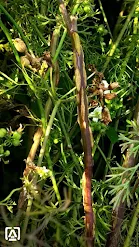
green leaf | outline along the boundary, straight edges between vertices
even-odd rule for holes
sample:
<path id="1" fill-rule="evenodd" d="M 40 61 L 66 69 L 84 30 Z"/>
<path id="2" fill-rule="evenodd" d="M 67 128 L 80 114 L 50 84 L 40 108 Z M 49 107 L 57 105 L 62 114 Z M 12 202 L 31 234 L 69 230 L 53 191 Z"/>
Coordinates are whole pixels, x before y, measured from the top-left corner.
<path id="1" fill-rule="evenodd" d="M 111 127 L 109 126 L 106 132 L 107 137 L 108 137 L 112 144 L 115 144 L 118 140 L 118 135 L 115 129 L 113 128 L 115 127 Z"/>
<path id="2" fill-rule="evenodd" d="M 13 206 L 9 205 L 11 206 L 7 205 L 7 209 L 12 213 L 13 213 Z"/>

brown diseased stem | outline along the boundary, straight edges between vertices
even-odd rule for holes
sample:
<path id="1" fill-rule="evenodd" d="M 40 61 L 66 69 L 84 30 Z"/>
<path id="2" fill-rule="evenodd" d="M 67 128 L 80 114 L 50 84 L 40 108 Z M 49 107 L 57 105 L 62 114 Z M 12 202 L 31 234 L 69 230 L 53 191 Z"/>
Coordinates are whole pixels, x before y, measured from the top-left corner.
<path id="1" fill-rule="evenodd" d="M 77 98 L 78 118 L 78 122 L 80 126 L 83 144 L 84 158 L 84 163 L 83 186 L 83 203 L 85 215 L 85 222 L 86 238 L 86 242 L 88 247 L 92 247 L 94 244 L 94 229 L 95 231 L 94 215 L 92 207 L 91 184 L 93 166 L 92 149 L 92 135 L 89 124 L 88 113 L 88 105 L 86 93 L 86 74 L 84 62 L 84 56 L 79 36 L 77 32 L 77 21 L 76 17 L 72 16 L 71 19 L 68 14 L 65 6 L 63 2 L 64 1 L 59 1 L 60 3 L 60 10 L 62 14 L 64 20 L 67 27 L 68 33 L 70 34 L 72 41 L 73 52 L 74 64 L 75 76 L 75 80 L 77 91 Z"/>
<path id="2" fill-rule="evenodd" d="M 28 170 L 28 165 L 33 164 L 35 156 L 40 144 L 41 139 L 43 135 L 43 129 L 42 127 L 38 127 L 35 133 L 33 138 L 33 142 L 29 152 L 28 156 L 26 160 L 26 167 L 24 171 L 23 176 L 25 175 L 27 170 Z M 56 28 L 53 33 L 51 43 L 51 57 L 53 57 L 56 51 L 57 44 L 59 36 L 59 33 L 60 29 Z M 58 86 L 59 78 L 59 70 L 58 63 L 56 60 L 53 64 L 54 68 L 54 86 Z M 49 97 L 46 103 L 45 108 L 45 115 L 46 121 L 48 121 L 50 112 L 52 107 L 52 102 L 50 97 Z M 23 190 L 22 190 L 19 197 L 18 206 L 21 209 L 24 205 L 24 201 L 25 203 L 26 199 L 24 195 Z"/>

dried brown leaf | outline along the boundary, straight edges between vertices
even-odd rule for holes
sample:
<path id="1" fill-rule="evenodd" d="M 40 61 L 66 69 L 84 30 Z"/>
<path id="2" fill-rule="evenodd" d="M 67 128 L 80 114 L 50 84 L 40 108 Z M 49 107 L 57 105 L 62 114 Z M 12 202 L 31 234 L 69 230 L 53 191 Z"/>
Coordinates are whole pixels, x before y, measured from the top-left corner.
<path id="1" fill-rule="evenodd" d="M 108 125 L 111 121 L 112 123 L 112 121 L 109 110 L 107 107 L 104 107 L 102 111 L 102 122 L 106 125 Z"/>
<path id="2" fill-rule="evenodd" d="M 108 94 L 104 94 L 105 99 L 110 100 L 114 99 L 117 95 L 116 93 L 106 93 Z"/>
<path id="3" fill-rule="evenodd" d="M 109 89 L 112 90 L 117 88 L 120 87 L 118 82 L 114 82 L 109 85 Z"/>

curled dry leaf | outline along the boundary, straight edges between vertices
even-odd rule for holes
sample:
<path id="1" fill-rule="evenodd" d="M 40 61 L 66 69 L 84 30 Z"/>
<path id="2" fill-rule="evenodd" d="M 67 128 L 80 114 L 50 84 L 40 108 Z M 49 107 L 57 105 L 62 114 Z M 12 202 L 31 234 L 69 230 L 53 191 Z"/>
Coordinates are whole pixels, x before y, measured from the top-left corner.
<path id="1" fill-rule="evenodd" d="M 93 107 L 99 106 L 98 105 L 98 101 L 96 100 L 92 100 L 92 98 L 89 102 L 89 104 Z"/>
<path id="2" fill-rule="evenodd" d="M 102 89 L 103 91 L 106 90 L 103 84 L 99 84 L 99 89 Z"/>
<path id="3" fill-rule="evenodd" d="M 25 45 L 24 41 L 19 38 L 17 38 L 13 40 L 13 42 L 17 51 L 21 53 L 25 53 L 27 50 L 26 43 Z"/>
<path id="4" fill-rule="evenodd" d="M 103 90 L 101 89 L 98 90 L 98 94 L 100 98 L 101 99 L 102 99 L 104 94 L 103 95 Z"/>
<path id="5" fill-rule="evenodd" d="M 106 87 L 102 84 L 99 84 L 99 89 L 102 89 L 104 91 L 108 89 L 108 87 Z"/>
<path id="6" fill-rule="evenodd" d="M 31 63 L 32 67 L 37 68 L 35 69 L 40 69 L 41 65 L 41 62 L 42 58 L 37 57 L 33 58 L 32 56 Z"/>
<path id="7" fill-rule="evenodd" d="M 116 93 L 106 93 L 108 94 L 104 94 L 105 99 L 110 100 L 114 99 L 117 95 Z"/>
<path id="8" fill-rule="evenodd" d="M 108 125 L 111 121 L 112 123 L 112 121 L 109 110 L 107 107 L 104 107 L 102 111 L 102 122 L 106 125 Z"/>
<path id="9" fill-rule="evenodd" d="M 87 90 L 89 93 L 93 93 L 98 89 L 95 87 L 88 87 Z"/>
<path id="10" fill-rule="evenodd" d="M 45 51 L 43 54 L 43 60 L 47 60 L 46 61 L 51 68 L 52 66 L 52 64 L 51 55 L 49 51 Z"/>
<path id="11" fill-rule="evenodd" d="M 120 87 L 118 82 L 114 82 L 109 85 L 109 89 L 112 90 L 117 88 Z"/>

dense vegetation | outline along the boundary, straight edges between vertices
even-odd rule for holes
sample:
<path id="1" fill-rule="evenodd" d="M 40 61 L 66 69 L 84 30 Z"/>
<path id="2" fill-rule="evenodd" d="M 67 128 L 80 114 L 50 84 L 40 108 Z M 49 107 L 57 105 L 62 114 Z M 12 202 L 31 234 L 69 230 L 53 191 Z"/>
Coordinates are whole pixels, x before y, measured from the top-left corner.
<path id="1" fill-rule="evenodd" d="M 139 225 L 138 221 L 139 209 L 139 176 L 138 172 L 139 128 L 139 100 L 138 96 L 139 78 L 139 1 L 135 0 L 112 1 L 98 0 L 53 0 L 49 1 L 39 0 L 29 1 L 17 0 L 0 2 L 0 143 L 0 184 L 1 188 L 0 199 L 0 246 L 25 246 L 30 247 L 43 246 L 52 247 L 68 246 L 75 247 L 79 246 L 112 247 L 130 247 L 139 245 Z M 21 232 L 21 240 L 16 242 L 10 242 L 4 239 L 4 230 L 6 226 L 11 227 L 20 226 Z"/>

